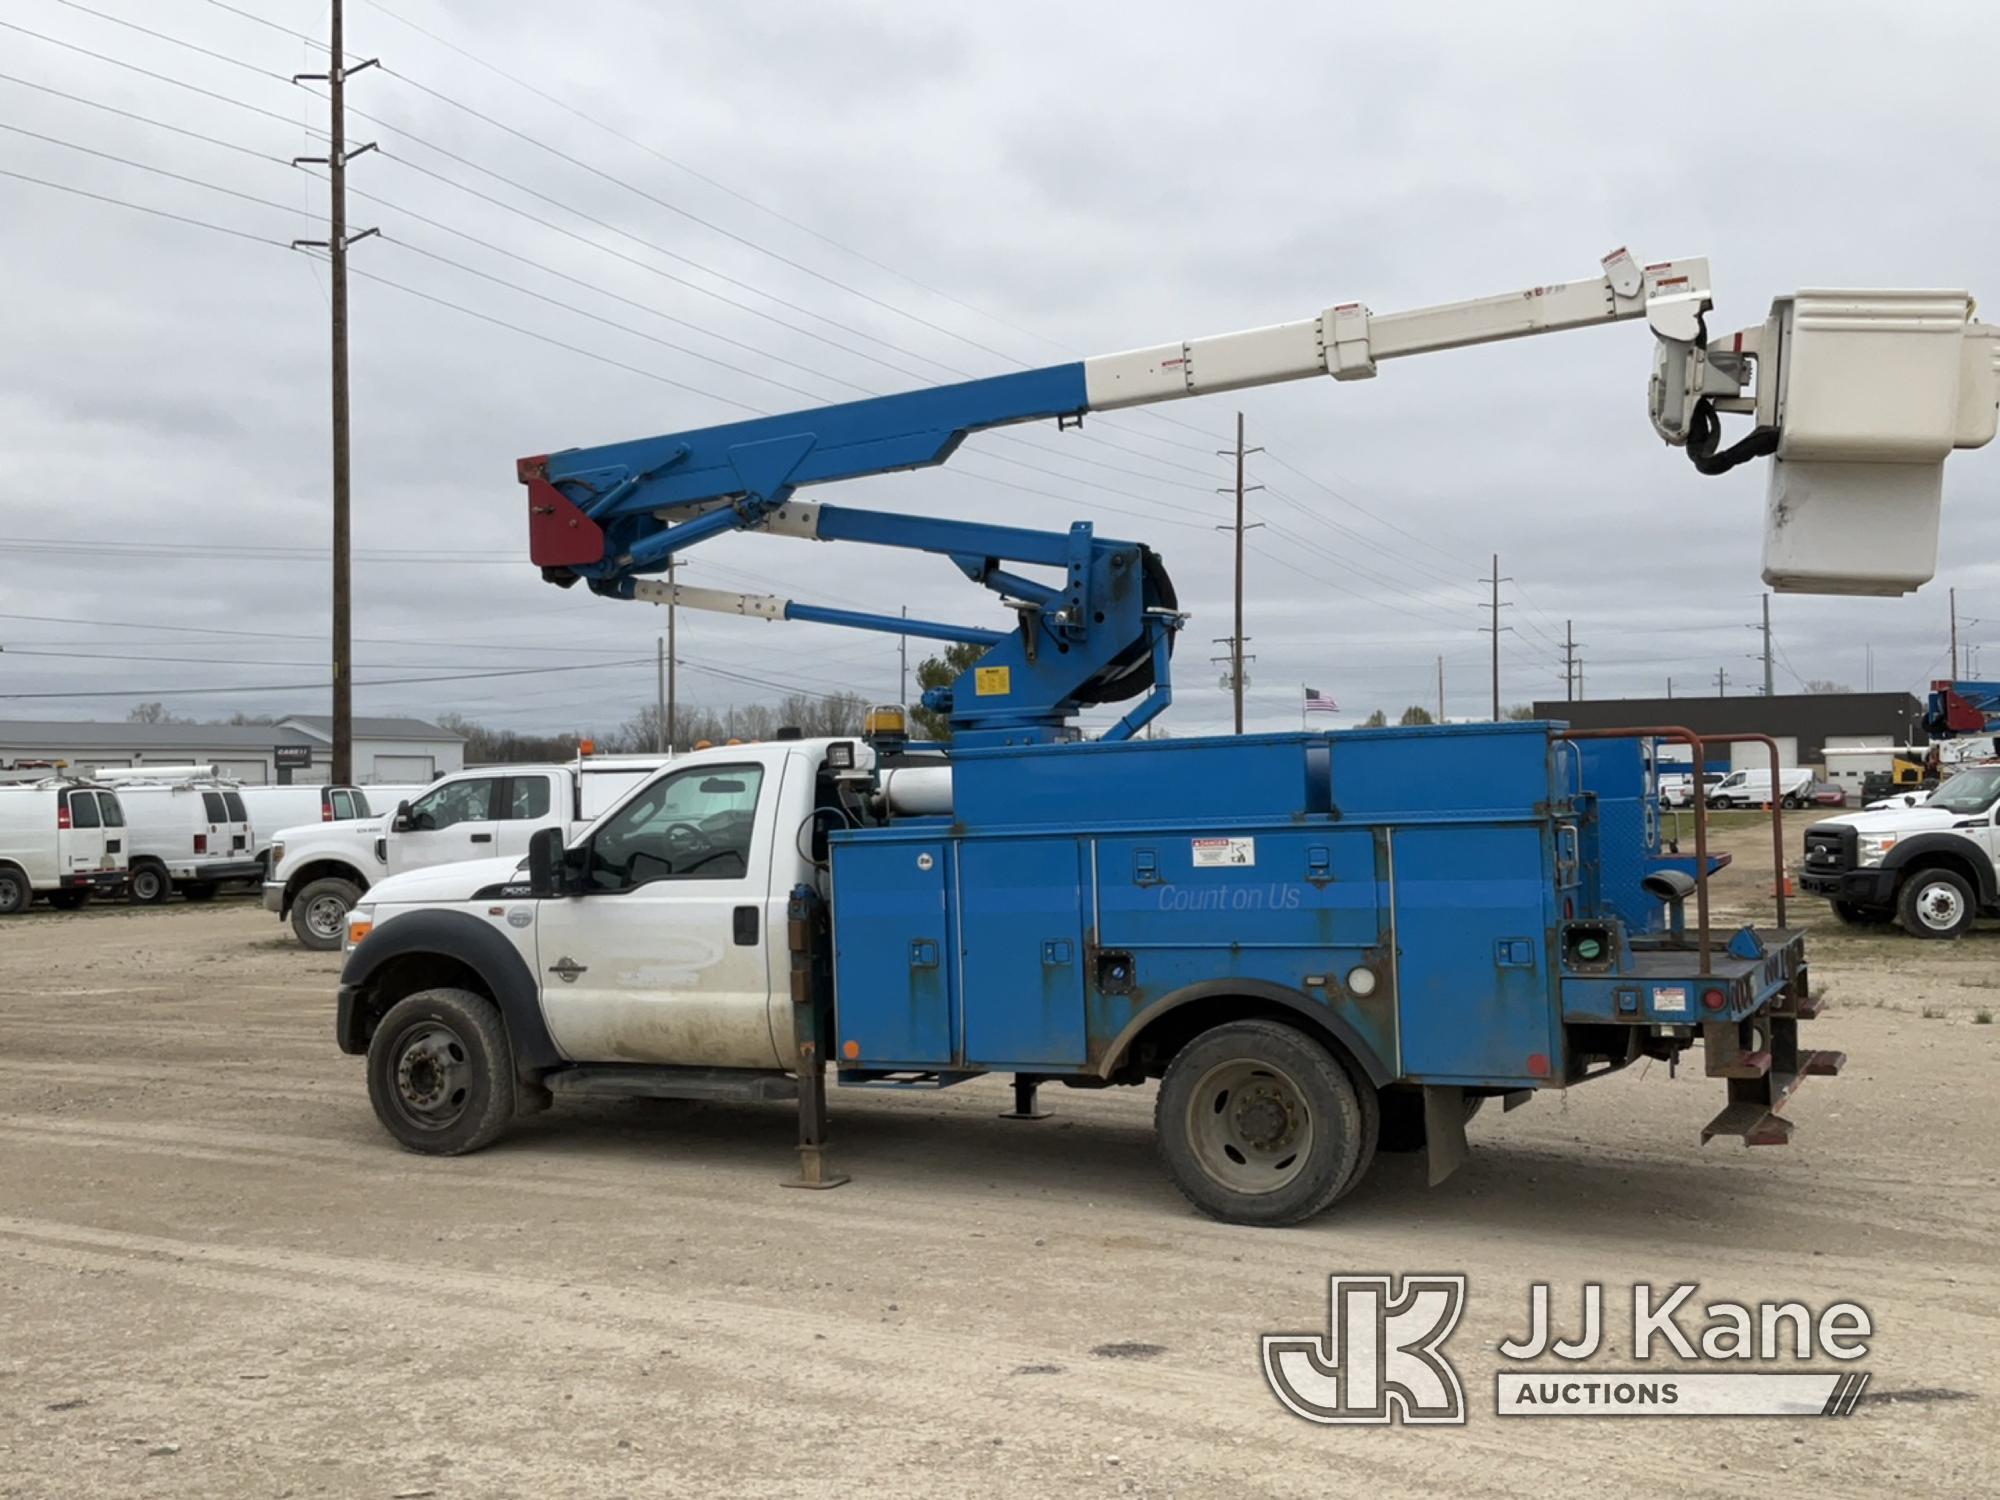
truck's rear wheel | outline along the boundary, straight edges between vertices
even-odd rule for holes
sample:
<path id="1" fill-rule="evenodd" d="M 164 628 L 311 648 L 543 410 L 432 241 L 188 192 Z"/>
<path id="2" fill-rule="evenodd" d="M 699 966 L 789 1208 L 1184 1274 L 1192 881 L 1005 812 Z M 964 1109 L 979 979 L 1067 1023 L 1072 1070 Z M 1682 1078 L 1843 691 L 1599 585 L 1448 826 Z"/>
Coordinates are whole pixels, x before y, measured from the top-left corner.
<path id="1" fill-rule="evenodd" d="M 380 1022 L 370 1043 L 367 1064 L 370 1099 L 380 1122 L 404 1148 L 424 1154 L 457 1155 L 479 1150 L 497 1138 L 515 1114 L 516 1090 L 509 1042 L 501 1018 L 489 1000 L 468 990 L 441 988 L 416 992 L 396 1004 Z"/>
<path id="2" fill-rule="evenodd" d="M 1961 876 L 1949 870 L 1934 868 L 1914 871 L 1905 877 L 1898 898 L 1898 914 L 1905 929 L 1914 936 L 1929 939 L 1955 939 L 1970 927 L 1976 911 L 1976 905 L 1971 886 Z"/>
<path id="3" fill-rule="evenodd" d="M 300 943 L 309 949 L 328 951 L 340 949 L 344 940 L 347 914 L 360 898 L 361 890 L 350 881 L 330 877 L 311 882 L 300 891 L 292 903 L 291 924 Z"/>
<path id="4" fill-rule="evenodd" d="M 171 893 L 172 883 L 164 868 L 156 864 L 147 863 L 136 865 L 131 869 L 129 887 L 131 899 L 139 904 L 158 904 L 164 902 Z"/>
<path id="5" fill-rule="evenodd" d="M 12 915 L 26 910 L 33 900 L 33 889 L 27 877 L 20 871 L 12 867 L 0 866 L 0 915 Z"/>
<path id="6" fill-rule="evenodd" d="M 1357 1089 L 1344 1065 L 1320 1043 L 1293 1027 L 1262 1019 L 1229 1023 L 1201 1035 L 1175 1055 L 1165 1073 L 1156 1102 L 1156 1137 L 1169 1176 L 1193 1206 L 1221 1221 L 1255 1225 L 1288 1225 L 1308 1219 L 1329 1206 L 1358 1180 L 1368 1131 Z"/>

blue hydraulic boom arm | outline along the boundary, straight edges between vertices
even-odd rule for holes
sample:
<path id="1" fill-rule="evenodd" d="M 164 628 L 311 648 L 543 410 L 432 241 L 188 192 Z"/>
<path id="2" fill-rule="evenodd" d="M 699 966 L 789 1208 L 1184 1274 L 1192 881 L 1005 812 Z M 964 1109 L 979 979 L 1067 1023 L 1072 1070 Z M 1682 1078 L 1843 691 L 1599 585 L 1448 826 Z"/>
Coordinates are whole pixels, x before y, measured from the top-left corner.
<path id="1" fill-rule="evenodd" d="M 687 549 L 729 531 L 760 530 L 942 553 L 1021 612 L 1020 629 L 1004 634 L 926 624 L 928 635 L 988 644 L 987 656 L 943 695 L 962 741 L 1058 738 L 1076 707 L 1152 694 L 1117 734 L 1164 702 L 1167 657 L 1179 618 L 1163 567 L 1144 546 L 1096 539 L 1087 525 L 1059 533 L 802 504 L 799 489 L 945 463 L 972 432 L 1044 419 L 1078 426 L 1085 414 L 1317 376 L 1359 380 L 1396 357 L 1645 317 L 1657 338 L 1649 401 L 1654 429 L 1708 474 L 1774 455 L 1764 575 L 1777 586 L 1819 592 L 1904 592 L 1930 577 L 1941 459 L 1953 447 L 1979 446 L 1994 434 L 2000 330 L 1972 321 L 1966 293 L 1806 292 L 1776 302 L 1765 326 L 1708 340 L 1709 268 L 1700 258 L 1643 265 L 1623 249 L 1605 258 L 1598 277 L 1388 315 L 1348 302 L 1292 323 L 520 460 L 517 475 L 528 489 L 530 556 L 549 581 L 623 598 L 696 600 L 646 583 Z M 1879 508 L 1908 512 L 1915 542 L 1880 561 L 1882 526 L 1853 506 L 1857 472 Z M 890 619 L 781 602 L 780 616 L 890 629 Z M 1751 416 L 1751 434 L 1721 449 L 1719 412 Z M 1062 570 L 1061 582 L 1037 583 L 1007 564 Z"/>

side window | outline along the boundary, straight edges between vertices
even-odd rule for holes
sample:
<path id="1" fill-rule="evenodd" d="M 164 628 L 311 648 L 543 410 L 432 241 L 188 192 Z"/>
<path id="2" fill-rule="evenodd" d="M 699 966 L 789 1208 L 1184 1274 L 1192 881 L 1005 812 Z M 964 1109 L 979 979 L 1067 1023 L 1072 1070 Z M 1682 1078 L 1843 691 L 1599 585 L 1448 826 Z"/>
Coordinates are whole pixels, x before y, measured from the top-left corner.
<path id="1" fill-rule="evenodd" d="M 478 778 L 449 783 L 439 786 L 411 804 L 410 827 L 414 830 L 434 831 L 449 828 L 461 822 L 488 820 L 494 816 L 493 805 L 500 778 Z"/>
<path id="2" fill-rule="evenodd" d="M 107 828 L 121 828 L 125 826 L 121 805 L 114 794 L 106 792 L 95 794 L 101 810 L 103 826 Z"/>
<path id="3" fill-rule="evenodd" d="M 249 814 L 240 793 L 231 791 L 223 794 L 229 820 L 235 822 L 249 822 Z"/>
<path id="4" fill-rule="evenodd" d="M 502 817 L 507 820 L 531 820 L 544 818 L 548 815 L 550 804 L 549 782 L 547 776 L 510 777 L 508 798 Z"/>
<path id="5" fill-rule="evenodd" d="M 336 820 L 346 820 L 363 814 L 357 814 L 354 808 L 354 796 L 347 791 L 340 790 L 329 793 L 329 804 L 332 817 Z"/>
<path id="6" fill-rule="evenodd" d="M 99 806 L 95 795 L 89 792 L 73 791 L 64 794 L 68 800 L 72 827 L 79 829 L 87 828 L 94 829 L 102 826 Z"/>
<path id="7" fill-rule="evenodd" d="M 222 794 L 214 791 L 203 791 L 202 796 L 207 821 L 213 824 L 228 821 L 229 817 L 228 810 Z"/>
<path id="8" fill-rule="evenodd" d="M 369 802 L 365 793 L 357 789 L 350 793 L 354 817 L 361 818 L 372 817 L 377 814 Z"/>
<path id="9" fill-rule="evenodd" d="M 605 820 L 589 842 L 585 879 L 590 890 L 621 891 L 664 879 L 742 879 L 748 873 L 752 830 L 764 769 L 752 765 L 695 768 L 669 775 L 651 784 Z"/>

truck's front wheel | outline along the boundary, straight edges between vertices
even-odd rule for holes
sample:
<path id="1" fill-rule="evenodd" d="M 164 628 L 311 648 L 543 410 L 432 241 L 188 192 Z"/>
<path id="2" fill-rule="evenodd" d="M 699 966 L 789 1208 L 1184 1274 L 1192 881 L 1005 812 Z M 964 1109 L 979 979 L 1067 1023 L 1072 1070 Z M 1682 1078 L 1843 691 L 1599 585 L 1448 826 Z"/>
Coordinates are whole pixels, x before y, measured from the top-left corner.
<path id="1" fill-rule="evenodd" d="M 1288 1225 L 1310 1218 L 1331 1205 L 1358 1177 L 1367 1141 L 1366 1119 L 1354 1083 L 1340 1061 L 1321 1044 L 1293 1027 L 1270 1021 L 1246 1019 L 1207 1031 L 1175 1055 L 1163 1078 L 1156 1104 L 1156 1136 L 1170 1178 L 1192 1205 L 1220 1221 L 1258 1225 Z"/>
<path id="2" fill-rule="evenodd" d="M 379 1024 L 370 1043 L 367 1061 L 370 1100 L 381 1123 L 406 1149 L 424 1154 L 457 1155 L 479 1150 L 497 1138 L 515 1114 L 516 1092 L 510 1046 L 499 1014 L 485 997 L 461 989 L 439 988 L 414 993 L 393 1006 Z"/>
<path id="3" fill-rule="evenodd" d="M 1970 927 L 1976 910 L 1973 892 L 1964 878 L 1949 870 L 1934 868 L 1914 871 L 1905 877 L 1898 899 L 1898 912 L 1905 929 L 1914 936 L 1930 939 L 1954 939 Z"/>
<path id="4" fill-rule="evenodd" d="M 340 949 L 344 940 L 347 915 L 362 893 L 353 882 L 337 878 L 323 878 L 310 883 L 299 892 L 292 905 L 291 924 L 300 943 L 311 950 L 328 951 Z"/>

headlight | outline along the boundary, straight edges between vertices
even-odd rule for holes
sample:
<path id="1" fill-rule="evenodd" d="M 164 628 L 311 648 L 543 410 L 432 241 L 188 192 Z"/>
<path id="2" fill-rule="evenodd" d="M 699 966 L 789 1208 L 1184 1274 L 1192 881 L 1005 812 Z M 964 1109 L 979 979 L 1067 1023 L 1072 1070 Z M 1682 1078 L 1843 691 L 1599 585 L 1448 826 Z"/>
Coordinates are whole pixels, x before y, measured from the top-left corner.
<path id="1" fill-rule="evenodd" d="M 1880 835 L 1863 835 L 1859 842 L 1859 859 L 1861 864 L 1865 866 L 1880 864 L 1889 850 L 1897 843 L 1900 836 L 1896 834 L 1882 834 Z"/>
<path id="2" fill-rule="evenodd" d="M 351 908 L 347 916 L 345 948 L 352 949 L 368 936 L 374 927 L 373 906 L 364 904 Z"/>
<path id="3" fill-rule="evenodd" d="M 274 841 L 270 846 L 268 855 L 267 870 L 274 871 L 279 867 L 283 860 L 285 845 L 280 841 Z"/>

